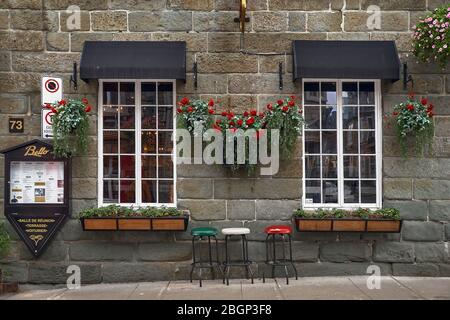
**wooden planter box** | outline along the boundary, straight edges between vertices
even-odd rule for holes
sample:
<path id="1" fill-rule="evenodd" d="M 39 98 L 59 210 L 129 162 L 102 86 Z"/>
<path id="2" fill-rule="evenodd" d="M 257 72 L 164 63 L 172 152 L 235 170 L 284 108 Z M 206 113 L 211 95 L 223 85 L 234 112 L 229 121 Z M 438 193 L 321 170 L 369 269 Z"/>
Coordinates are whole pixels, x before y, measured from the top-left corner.
<path id="1" fill-rule="evenodd" d="M 18 291 L 18 283 L 16 282 L 8 283 L 0 282 L 0 295 L 8 293 L 14 293 Z"/>
<path id="2" fill-rule="evenodd" d="M 326 219 L 314 218 L 300 218 L 296 217 L 294 218 L 297 231 L 302 232 L 372 232 L 395 233 L 401 232 L 402 220 L 392 220 L 382 219 L 378 220 L 362 219 L 349 219 L 351 218 L 344 219 L 330 218 Z"/>
<path id="3" fill-rule="evenodd" d="M 107 217 L 84 218 L 80 218 L 82 225 L 84 231 L 186 231 L 189 220 L 189 215 L 187 214 L 180 216 L 158 217 L 129 217 L 125 218 Z"/>

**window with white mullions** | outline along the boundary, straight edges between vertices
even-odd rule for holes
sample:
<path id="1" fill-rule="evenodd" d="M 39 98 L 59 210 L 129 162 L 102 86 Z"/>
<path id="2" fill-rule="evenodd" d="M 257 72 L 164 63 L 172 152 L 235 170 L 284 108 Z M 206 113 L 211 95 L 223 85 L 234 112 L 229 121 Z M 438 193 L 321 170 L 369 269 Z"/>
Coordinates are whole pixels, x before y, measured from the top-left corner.
<path id="1" fill-rule="evenodd" d="M 333 80 L 311 81 L 303 80 L 303 101 L 305 121 L 304 135 L 304 155 L 303 159 L 304 169 L 304 188 L 303 201 L 304 207 L 378 207 L 380 203 L 380 193 L 381 173 L 380 168 L 381 150 L 379 137 L 381 130 L 379 120 L 379 85 L 377 81 Z"/>

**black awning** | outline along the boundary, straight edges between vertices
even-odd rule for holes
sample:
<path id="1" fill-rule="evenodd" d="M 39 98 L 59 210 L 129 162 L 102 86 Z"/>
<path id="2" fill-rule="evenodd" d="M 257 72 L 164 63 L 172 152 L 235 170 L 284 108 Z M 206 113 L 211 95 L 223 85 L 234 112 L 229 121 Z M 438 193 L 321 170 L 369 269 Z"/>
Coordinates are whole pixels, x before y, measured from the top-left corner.
<path id="1" fill-rule="evenodd" d="M 394 41 L 322 41 L 301 40 L 297 41 L 293 41 L 293 71 L 295 80 L 303 78 L 323 78 L 358 79 L 379 79 L 397 81 L 400 77 L 400 62 L 396 46 Z"/>
<path id="2" fill-rule="evenodd" d="M 82 80 L 98 79 L 186 79 L 186 43 L 181 41 L 160 41 L 156 42 L 150 41 L 85 41 L 80 66 L 80 76 Z"/>

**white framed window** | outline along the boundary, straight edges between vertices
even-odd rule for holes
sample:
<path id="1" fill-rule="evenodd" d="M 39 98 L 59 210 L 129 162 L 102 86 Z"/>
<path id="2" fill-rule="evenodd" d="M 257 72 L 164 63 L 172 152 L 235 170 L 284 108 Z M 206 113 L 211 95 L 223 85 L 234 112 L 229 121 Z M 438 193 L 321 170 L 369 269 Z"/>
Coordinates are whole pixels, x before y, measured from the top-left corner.
<path id="1" fill-rule="evenodd" d="M 113 80 L 105 79 L 99 80 L 98 145 L 98 192 L 99 206 L 113 204 L 128 206 L 176 206 L 176 164 L 175 141 L 172 137 L 175 129 L 176 91 L 176 80 Z"/>
<path id="2" fill-rule="evenodd" d="M 303 131 L 303 192 L 302 203 L 304 208 L 380 208 L 382 203 L 382 141 L 380 80 L 310 79 L 302 79 L 305 125 Z"/>

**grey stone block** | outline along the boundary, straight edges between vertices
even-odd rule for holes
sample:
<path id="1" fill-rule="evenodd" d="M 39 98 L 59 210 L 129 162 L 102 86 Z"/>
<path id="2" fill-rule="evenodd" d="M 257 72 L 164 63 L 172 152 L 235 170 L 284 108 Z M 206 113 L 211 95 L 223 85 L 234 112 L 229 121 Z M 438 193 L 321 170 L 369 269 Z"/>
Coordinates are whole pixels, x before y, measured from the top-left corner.
<path id="1" fill-rule="evenodd" d="M 445 224 L 445 229 L 446 239 L 449 240 L 450 240 L 450 223 L 446 223 L 448 224 Z"/>
<path id="2" fill-rule="evenodd" d="M 14 262 L 12 263 L 0 263 L 0 269 L 2 270 L 4 279 L 7 281 L 14 282 L 24 283 L 28 282 L 28 263 L 24 262 Z"/>
<path id="3" fill-rule="evenodd" d="M 331 243 L 324 243 L 320 245 L 320 257 L 321 261 L 338 262 L 361 262 L 370 260 L 371 252 L 371 248 L 369 243 L 348 242 L 335 242 Z"/>
<path id="4" fill-rule="evenodd" d="M 440 277 L 450 277 L 450 264 L 440 264 L 438 265 L 439 267 Z"/>
<path id="5" fill-rule="evenodd" d="M 414 185 L 414 194 L 415 198 L 419 199 L 430 200 L 441 200 L 450 199 L 450 180 L 438 180 L 420 179 L 416 179 Z"/>
<path id="6" fill-rule="evenodd" d="M 256 200 L 256 218 L 259 220 L 290 220 L 292 216 L 294 210 L 300 208 L 300 201 L 286 200 Z"/>
<path id="7" fill-rule="evenodd" d="M 212 198 L 213 194 L 213 185 L 212 180 L 208 179 L 196 179 L 191 178 L 187 179 L 179 179 L 177 182 L 177 191 L 179 199 L 205 199 Z"/>
<path id="8" fill-rule="evenodd" d="M 52 241 L 39 258 L 42 261 L 55 261 L 64 262 L 68 257 L 68 246 L 64 242 L 58 241 Z M 20 260 L 35 260 L 34 256 L 23 243 L 19 246 Z"/>
<path id="9" fill-rule="evenodd" d="M 68 278 L 71 274 L 67 273 L 67 269 L 68 265 L 63 263 L 56 263 L 37 262 L 29 264 L 29 277 L 28 282 L 35 284 L 65 284 Z M 81 284 L 99 283 L 101 282 L 101 264 L 75 264 L 80 267 L 81 275 Z"/>
<path id="10" fill-rule="evenodd" d="M 216 179 L 214 185 L 214 197 L 220 199 L 292 199 L 296 200 L 301 198 L 301 180 L 297 179 L 246 179 L 234 180 Z"/>
<path id="11" fill-rule="evenodd" d="M 385 178 L 383 181 L 383 196 L 388 199 L 412 199 L 412 179 L 397 179 Z"/>
<path id="12" fill-rule="evenodd" d="M 191 243 L 187 242 L 177 242 L 173 243 L 140 243 L 138 249 L 137 254 L 140 260 L 147 261 L 179 261 L 190 260 L 192 257 L 192 248 Z"/>
<path id="13" fill-rule="evenodd" d="M 443 225 L 441 223 L 433 222 L 404 221 L 402 229 L 402 240 L 419 241 L 438 241 L 442 240 L 443 229 Z"/>
<path id="14" fill-rule="evenodd" d="M 446 262 L 448 259 L 448 254 L 445 249 L 445 243 L 415 243 L 415 250 L 416 262 L 420 263 L 425 262 Z"/>
<path id="15" fill-rule="evenodd" d="M 381 262 L 414 262 L 414 252 L 413 245 L 409 243 L 399 242 L 377 242 L 374 248 L 373 256 L 373 260 Z"/>
<path id="16" fill-rule="evenodd" d="M 374 265 L 379 267 L 382 275 L 388 275 L 392 274 L 391 264 L 381 263 L 363 263 L 359 262 L 347 263 L 339 263 L 324 262 L 320 263 L 297 263 L 296 266 L 300 277 L 307 277 L 330 276 L 344 276 L 359 275 L 363 275 L 367 276 L 372 273 L 368 273 L 368 267 Z"/>
<path id="17" fill-rule="evenodd" d="M 390 207 L 398 209 L 400 212 L 401 218 L 405 220 L 427 220 L 428 207 L 426 201 L 416 201 L 412 200 L 408 201 L 399 201 L 385 200 L 383 206 L 386 207 Z"/>
<path id="18" fill-rule="evenodd" d="M 234 220 L 255 220 L 255 201 L 251 200 L 227 200 L 227 219 Z"/>
<path id="19" fill-rule="evenodd" d="M 430 201 L 430 211 L 429 216 L 430 220 L 439 221 L 450 221 L 450 201 L 441 200 L 441 201 L 436 200 L 434 201 Z"/>
<path id="20" fill-rule="evenodd" d="M 76 261 L 101 261 L 108 260 L 127 261 L 132 259 L 133 257 L 134 246 L 130 244 L 126 244 L 114 242 L 113 243 L 107 242 L 75 242 L 70 245 L 70 259 Z"/>
<path id="21" fill-rule="evenodd" d="M 319 255 L 319 243 L 307 242 L 293 241 L 292 244 L 293 255 L 293 259 L 294 261 L 303 262 L 317 262 Z"/>
<path id="22" fill-rule="evenodd" d="M 393 271 L 393 276 L 405 276 L 428 277 L 434 277 L 439 276 L 439 267 L 434 264 L 429 264 L 425 263 L 421 264 L 411 264 L 395 263 L 392 265 Z"/>
<path id="23" fill-rule="evenodd" d="M 226 200 L 179 200 L 179 207 L 182 208 L 189 209 L 191 214 L 192 219 L 197 220 L 222 220 L 226 218 Z"/>

